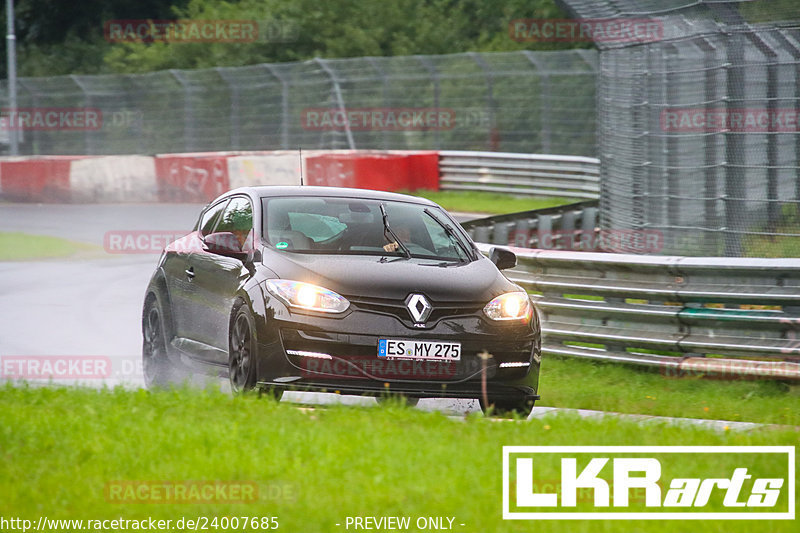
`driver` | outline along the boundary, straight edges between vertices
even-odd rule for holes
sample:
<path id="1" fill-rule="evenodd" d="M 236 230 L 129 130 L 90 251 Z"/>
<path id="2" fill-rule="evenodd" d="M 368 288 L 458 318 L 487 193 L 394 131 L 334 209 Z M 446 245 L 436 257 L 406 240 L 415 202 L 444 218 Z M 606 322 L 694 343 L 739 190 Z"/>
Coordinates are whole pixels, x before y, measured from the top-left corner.
<path id="1" fill-rule="evenodd" d="M 235 211 L 232 215 L 232 227 L 231 231 L 235 236 L 242 250 L 245 250 L 245 245 L 252 231 L 252 213 L 244 211 Z"/>
<path id="2" fill-rule="evenodd" d="M 405 244 L 409 243 L 411 238 L 411 232 L 409 228 L 405 225 L 400 225 L 398 228 L 392 227 L 393 232 L 397 237 L 400 240 Z M 395 252 L 400 249 L 400 245 L 396 242 L 391 242 L 383 246 L 384 251 L 389 252 Z"/>

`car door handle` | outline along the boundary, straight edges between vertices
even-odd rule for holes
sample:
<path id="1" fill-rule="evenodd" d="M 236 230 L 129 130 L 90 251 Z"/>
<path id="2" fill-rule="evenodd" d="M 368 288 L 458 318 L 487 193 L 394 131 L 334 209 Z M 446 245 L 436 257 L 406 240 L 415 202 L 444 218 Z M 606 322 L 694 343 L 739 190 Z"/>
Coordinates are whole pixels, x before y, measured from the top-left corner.
<path id="1" fill-rule="evenodd" d="M 191 268 L 185 270 L 187 277 L 191 279 L 195 277 L 195 275 L 193 267 L 189 267 Z"/>

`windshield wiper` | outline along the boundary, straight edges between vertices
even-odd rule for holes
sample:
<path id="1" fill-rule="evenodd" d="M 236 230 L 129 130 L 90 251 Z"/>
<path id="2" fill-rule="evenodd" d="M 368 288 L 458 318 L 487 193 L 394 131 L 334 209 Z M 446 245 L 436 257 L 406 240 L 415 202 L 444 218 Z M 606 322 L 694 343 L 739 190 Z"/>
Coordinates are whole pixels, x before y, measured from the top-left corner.
<path id="1" fill-rule="evenodd" d="M 403 251 L 406 256 L 409 260 L 412 256 L 410 251 L 407 247 L 397 236 L 391 228 L 388 222 L 388 215 L 385 208 L 384 204 L 380 202 L 380 208 L 382 215 L 383 224 L 384 228 L 384 236 L 390 243 L 395 241 Z"/>
<path id="2" fill-rule="evenodd" d="M 450 240 L 460 248 L 468 260 L 475 260 L 474 254 L 470 253 L 466 247 L 458 237 L 453 227 L 448 224 L 443 222 L 427 208 L 424 209 L 424 213 L 434 220 L 444 229 Z"/>

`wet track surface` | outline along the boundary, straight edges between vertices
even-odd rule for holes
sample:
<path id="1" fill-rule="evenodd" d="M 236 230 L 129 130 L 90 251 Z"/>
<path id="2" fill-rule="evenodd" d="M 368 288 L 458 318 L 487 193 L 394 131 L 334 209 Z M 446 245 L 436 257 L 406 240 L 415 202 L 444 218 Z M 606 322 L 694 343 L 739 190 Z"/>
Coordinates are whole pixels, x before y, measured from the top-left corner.
<path id="1" fill-rule="evenodd" d="M 158 253 L 119 254 L 106 252 L 103 247 L 106 232 L 146 230 L 170 233 L 190 231 L 203 205 L 190 204 L 78 205 L 0 204 L 0 231 L 53 236 L 95 245 L 97 249 L 66 259 L 0 262 L 0 354 L 3 358 L 33 356 L 95 356 L 100 362 L 109 364 L 109 371 L 94 379 L 82 380 L 81 384 L 96 386 L 124 384 L 135 387 L 143 386 L 141 374 L 141 308 L 145 289 L 158 259 Z M 375 404 L 375 399 L 304 393 L 287 393 L 285 399 L 305 403 Z M 475 401 L 441 400 L 422 400 L 418 406 L 423 409 L 439 409 L 453 413 L 463 413 L 480 409 Z M 74 379 L 54 380 L 63 384 L 75 383 Z M 220 386 L 227 389 L 227 384 L 220 379 Z"/>

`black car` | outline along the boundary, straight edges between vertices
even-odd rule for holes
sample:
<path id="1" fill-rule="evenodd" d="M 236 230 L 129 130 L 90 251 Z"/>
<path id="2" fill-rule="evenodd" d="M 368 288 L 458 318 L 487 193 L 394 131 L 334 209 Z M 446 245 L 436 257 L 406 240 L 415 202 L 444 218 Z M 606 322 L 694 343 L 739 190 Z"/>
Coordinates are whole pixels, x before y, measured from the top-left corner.
<path id="1" fill-rule="evenodd" d="M 234 393 L 254 389 L 279 397 L 286 389 L 405 398 L 410 404 L 427 397 L 478 398 L 485 411 L 491 405 L 496 412 L 530 413 L 537 396 L 541 341 L 539 318 L 526 292 L 503 276 L 499 270 L 516 265 L 516 257 L 509 250 L 494 248 L 489 258 L 482 256 L 460 225 L 437 204 L 422 198 L 385 192 L 327 187 L 268 187 L 238 188 L 219 197 L 203 210 L 193 232 L 167 246 L 146 291 L 143 314 L 143 367 L 147 386 L 165 385 L 196 371 L 229 377 Z"/>

